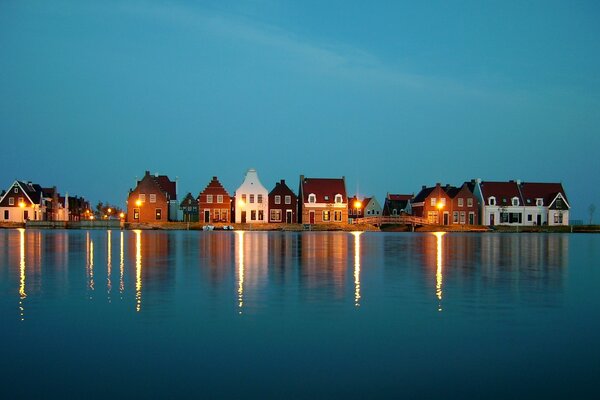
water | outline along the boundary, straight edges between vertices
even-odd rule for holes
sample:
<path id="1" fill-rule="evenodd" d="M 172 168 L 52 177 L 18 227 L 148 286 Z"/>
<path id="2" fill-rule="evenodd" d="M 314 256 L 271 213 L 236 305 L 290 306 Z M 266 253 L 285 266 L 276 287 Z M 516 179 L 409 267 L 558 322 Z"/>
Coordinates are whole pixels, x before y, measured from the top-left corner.
<path id="1" fill-rule="evenodd" d="M 600 376 L 599 269 L 600 235 L 537 234 L 445 234 L 208 232 L 0 230 L 0 326 L 2 383 L 0 397 L 151 398 L 180 397 L 341 398 L 590 398 Z"/>

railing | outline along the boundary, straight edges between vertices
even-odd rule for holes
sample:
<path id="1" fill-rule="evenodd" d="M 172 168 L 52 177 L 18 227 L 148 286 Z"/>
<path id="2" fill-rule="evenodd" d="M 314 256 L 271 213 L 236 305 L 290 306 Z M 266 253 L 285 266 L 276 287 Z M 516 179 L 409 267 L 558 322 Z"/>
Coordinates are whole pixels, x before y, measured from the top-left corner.
<path id="1" fill-rule="evenodd" d="M 376 225 L 388 224 L 407 225 L 430 225 L 431 223 L 425 218 L 418 217 L 409 215 L 399 215 L 397 216 L 374 216 L 370 217 L 358 218 L 354 220 L 357 223 L 362 223 Z"/>

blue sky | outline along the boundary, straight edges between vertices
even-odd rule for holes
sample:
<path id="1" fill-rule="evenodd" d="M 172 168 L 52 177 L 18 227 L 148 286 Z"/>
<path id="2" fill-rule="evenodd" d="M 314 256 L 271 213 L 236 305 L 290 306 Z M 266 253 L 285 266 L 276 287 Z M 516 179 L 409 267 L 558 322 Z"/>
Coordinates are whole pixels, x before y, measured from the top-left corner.
<path id="1" fill-rule="evenodd" d="M 346 176 L 348 192 L 384 197 L 386 192 L 410 193 L 437 182 L 455 184 L 477 177 L 489 180 L 563 181 L 576 218 L 585 219 L 590 202 L 600 206 L 599 158 L 600 140 L 600 5 L 596 2 L 429 2 L 289 1 L 211 2 L 4 1 L 0 2 L 0 132 L 2 136 L 0 186 L 7 188 L 15 178 L 58 186 L 60 191 L 81 194 L 95 202 L 100 200 L 123 205 L 129 188 L 147 170 L 179 178 L 179 193 L 199 193 L 215 174 L 230 192 L 236 189 L 248 168 L 255 167 L 268 190 L 281 178 L 296 190 L 299 175 L 326 177 Z"/>

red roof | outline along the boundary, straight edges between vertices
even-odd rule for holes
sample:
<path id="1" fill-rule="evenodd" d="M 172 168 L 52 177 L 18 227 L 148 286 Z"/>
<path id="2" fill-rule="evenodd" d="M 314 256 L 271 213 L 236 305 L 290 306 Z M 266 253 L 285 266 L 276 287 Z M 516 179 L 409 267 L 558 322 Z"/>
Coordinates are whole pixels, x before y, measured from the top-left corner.
<path id="1" fill-rule="evenodd" d="M 172 200 L 176 200 L 177 198 L 176 182 L 171 181 L 167 176 L 164 175 L 154 176 L 155 181 L 158 183 L 162 190 L 169 194 L 169 199 Z"/>
<path id="2" fill-rule="evenodd" d="M 413 197 L 413 195 L 397 194 L 388 194 L 388 198 L 389 200 L 398 201 L 404 201 L 411 200 Z"/>
<path id="3" fill-rule="evenodd" d="M 559 192 L 568 204 L 568 201 L 561 183 L 532 183 L 526 182 L 521 185 L 522 194 L 526 205 L 535 205 L 538 198 L 543 199 L 543 205 L 548 207 L 556 197 Z"/>
<path id="4" fill-rule="evenodd" d="M 303 197 L 303 202 L 308 203 L 308 198 L 309 194 L 315 194 L 317 203 L 335 203 L 335 195 L 340 194 L 342 195 L 342 201 L 347 204 L 347 197 L 344 178 L 303 178 L 300 183 L 301 187 L 301 193 Z M 325 197 L 329 197 L 326 201 Z"/>
<path id="5" fill-rule="evenodd" d="M 500 206 L 507 205 L 511 205 L 511 198 L 518 197 L 520 206 L 524 204 L 517 182 L 513 181 L 505 182 L 489 182 L 485 181 L 480 183 L 484 204 L 489 205 L 489 197 L 496 197 L 496 204 Z"/>

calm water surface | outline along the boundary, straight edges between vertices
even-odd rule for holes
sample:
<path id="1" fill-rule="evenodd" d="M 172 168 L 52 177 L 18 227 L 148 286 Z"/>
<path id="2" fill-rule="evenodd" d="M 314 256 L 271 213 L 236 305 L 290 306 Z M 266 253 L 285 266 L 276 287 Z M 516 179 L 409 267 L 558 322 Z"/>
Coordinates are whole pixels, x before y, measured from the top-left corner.
<path id="1" fill-rule="evenodd" d="M 0 325 L 2 382 L 0 398 L 48 397 L 95 398 L 233 397 L 306 398 L 340 397 L 345 398 L 591 398 L 600 381 L 599 266 L 600 236 L 557 234 L 447 234 L 204 232 L 27 230 L 0 230 Z"/>

